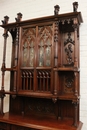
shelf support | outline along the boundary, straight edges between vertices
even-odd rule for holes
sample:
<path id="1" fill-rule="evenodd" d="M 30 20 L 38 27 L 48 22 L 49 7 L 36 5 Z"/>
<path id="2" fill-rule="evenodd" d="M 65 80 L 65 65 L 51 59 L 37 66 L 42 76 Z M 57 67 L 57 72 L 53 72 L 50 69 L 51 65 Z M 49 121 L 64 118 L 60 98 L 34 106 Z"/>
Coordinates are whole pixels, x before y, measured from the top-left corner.
<path id="1" fill-rule="evenodd" d="M 5 72 L 4 68 L 6 67 L 5 63 L 6 57 L 6 47 L 8 34 L 8 29 L 4 29 L 4 35 L 3 33 L 4 41 L 3 54 L 3 59 L 2 66 L 1 71 L 2 69 L 2 85 L 1 90 L 4 91 L 4 78 Z M 2 20 L 2 24 L 4 25 L 8 24 L 9 17 L 7 15 L 6 17 L 5 15 L 4 20 Z"/>
<path id="2" fill-rule="evenodd" d="M 2 93 L 2 91 L 0 91 L 0 101 L 1 99 L 0 104 L 0 114 L 3 115 L 4 114 L 3 109 L 3 102 L 5 94 Z"/>
<path id="3" fill-rule="evenodd" d="M 75 96 L 78 96 L 78 72 L 74 72 L 75 80 Z"/>
<path id="4" fill-rule="evenodd" d="M 74 121 L 73 125 L 76 127 L 78 127 L 78 108 L 79 100 L 77 99 L 78 100 L 73 100 L 72 102 L 74 105 Z"/>

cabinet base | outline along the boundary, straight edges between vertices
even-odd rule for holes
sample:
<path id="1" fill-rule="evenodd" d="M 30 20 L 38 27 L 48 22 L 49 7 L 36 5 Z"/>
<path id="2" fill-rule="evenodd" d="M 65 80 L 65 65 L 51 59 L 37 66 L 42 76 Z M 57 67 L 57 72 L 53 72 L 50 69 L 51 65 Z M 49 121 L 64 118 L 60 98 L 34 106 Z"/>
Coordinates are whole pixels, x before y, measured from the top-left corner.
<path id="1" fill-rule="evenodd" d="M 60 120 L 48 118 L 38 116 L 34 116 L 26 117 L 25 119 L 25 116 L 21 116 L 9 114 L 10 113 L 6 113 L 2 116 L 0 116 L 0 128 L 4 130 L 21 130 L 21 127 L 24 130 L 36 130 L 34 129 L 39 130 L 81 130 L 82 126 L 83 123 L 79 121 L 78 123 L 78 127 L 75 127 L 71 124 L 73 124 L 73 120 L 71 119 L 58 119 Z"/>

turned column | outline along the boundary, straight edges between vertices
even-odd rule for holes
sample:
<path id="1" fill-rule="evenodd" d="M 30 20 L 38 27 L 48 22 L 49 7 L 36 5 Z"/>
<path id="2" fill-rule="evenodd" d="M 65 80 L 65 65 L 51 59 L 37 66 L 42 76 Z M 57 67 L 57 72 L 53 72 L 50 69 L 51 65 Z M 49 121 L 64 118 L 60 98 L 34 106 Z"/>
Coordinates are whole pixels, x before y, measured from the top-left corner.
<path id="1" fill-rule="evenodd" d="M 5 96 L 1 91 L 0 96 L 0 113 L 2 116 L 4 112 L 3 111 L 3 104 L 4 96 Z"/>
<path id="2" fill-rule="evenodd" d="M 77 100 L 79 99 L 75 100 L 72 102 L 74 106 L 74 120 L 73 124 L 76 128 L 78 125 L 78 115 L 79 117 L 78 112 L 78 108 L 79 100 Z"/>
<path id="3" fill-rule="evenodd" d="M 16 30 L 16 34 L 15 47 L 15 58 L 14 67 L 17 68 L 18 62 L 18 55 L 19 41 L 19 27 L 17 27 Z M 16 92 L 17 90 L 17 71 L 15 71 L 14 74 L 14 86 L 13 91 Z M 21 21 L 22 15 L 23 14 L 19 13 L 17 14 L 17 18 L 15 18 L 15 19 L 17 23 Z"/>
<path id="4" fill-rule="evenodd" d="M 78 72 L 74 72 L 75 82 L 75 93 L 74 91 L 76 97 L 77 95 L 78 97 L 78 85 L 79 87 L 78 80 Z"/>
<path id="5" fill-rule="evenodd" d="M 5 95 L 3 94 L 4 90 L 4 80 L 5 70 L 6 64 L 5 66 L 6 54 L 6 47 L 8 34 L 8 30 L 6 27 L 4 30 L 3 38 L 4 36 L 4 41 L 3 54 L 3 58 L 1 72 L 2 70 L 2 85 L 0 95 L 0 114 L 3 114 L 3 100 Z M 5 15 L 4 20 L 2 20 L 2 24 L 4 25 L 8 24 L 9 17 L 7 15 L 6 17 Z"/>
<path id="6" fill-rule="evenodd" d="M 6 47 L 8 34 L 8 30 L 6 29 L 4 29 L 4 35 L 3 33 L 4 41 L 3 54 L 3 59 L 2 66 L 1 71 L 2 69 L 2 85 L 1 90 L 4 91 L 4 80 L 5 70 L 6 64 L 5 66 L 6 54 Z M 4 20 L 2 20 L 3 25 L 8 24 L 9 17 L 7 15 L 6 17 L 5 15 Z"/>
<path id="7" fill-rule="evenodd" d="M 58 68 L 58 32 L 59 22 L 57 18 L 55 18 L 54 29 L 54 67 L 57 68 Z M 58 92 L 57 92 L 58 78 L 58 72 L 56 71 L 54 71 L 54 95 L 57 95 Z M 57 16 L 59 12 L 60 7 L 58 6 L 60 5 L 58 5 L 54 6 L 55 10 L 54 11 L 54 15 Z M 55 100 L 56 100 L 56 99 L 55 98 Z"/>

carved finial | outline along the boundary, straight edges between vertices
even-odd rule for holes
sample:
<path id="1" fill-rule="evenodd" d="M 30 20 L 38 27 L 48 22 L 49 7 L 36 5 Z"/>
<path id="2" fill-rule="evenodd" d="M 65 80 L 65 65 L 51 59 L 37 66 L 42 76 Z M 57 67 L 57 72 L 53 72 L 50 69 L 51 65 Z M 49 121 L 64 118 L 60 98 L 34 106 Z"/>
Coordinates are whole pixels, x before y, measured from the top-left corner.
<path id="1" fill-rule="evenodd" d="M 8 24 L 9 17 L 8 16 L 4 16 L 4 20 L 2 20 L 2 24 Z"/>
<path id="2" fill-rule="evenodd" d="M 17 18 L 15 18 L 16 22 L 20 22 L 22 18 L 22 15 L 23 14 L 19 13 L 17 14 Z"/>
<path id="3" fill-rule="evenodd" d="M 55 5 L 54 8 L 54 15 L 58 15 L 60 7 L 58 6 L 60 5 Z"/>
<path id="4" fill-rule="evenodd" d="M 73 12 L 77 12 L 78 6 L 78 2 L 73 2 Z"/>

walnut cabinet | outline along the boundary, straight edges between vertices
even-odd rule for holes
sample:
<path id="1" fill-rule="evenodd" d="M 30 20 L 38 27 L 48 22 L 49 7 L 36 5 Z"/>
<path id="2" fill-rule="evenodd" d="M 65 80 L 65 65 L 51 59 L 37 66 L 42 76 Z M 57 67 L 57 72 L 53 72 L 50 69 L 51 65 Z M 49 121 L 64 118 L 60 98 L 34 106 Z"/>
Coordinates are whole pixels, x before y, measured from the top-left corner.
<path id="1" fill-rule="evenodd" d="M 83 22 L 81 14 L 82 13 L 77 11 L 78 3 L 74 1 L 73 6 L 73 12 L 66 13 L 62 14 L 59 14 L 59 7 L 57 4 L 54 8 L 54 15 L 33 19 L 22 21 L 22 14 L 20 13 L 17 14 L 17 18 L 15 18 L 16 22 L 12 23 L 8 23 L 9 17 L 5 16 L 1 26 L 5 30 L 3 35 L 4 39 L 3 50 L 3 58 L 1 70 L 2 72 L 2 81 L 0 93 L 0 130 L 59 130 L 81 130 L 82 123 L 79 119 L 79 113 L 80 91 L 80 72 L 79 59 L 80 61 L 79 52 L 79 25 Z M 7 38 L 8 40 L 8 32 L 10 32 L 12 39 L 11 67 L 9 69 L 6 65 L 6 45 L 9 44 Z M 10 71 L 10 87 L 9 91 L 6 91 L 6 87 L 4 84 L 4 77 L 6 71 Z M 3 109 L 4 99 L 5 95 L 9 95 L 9 112 L 4 113 Z"/>

